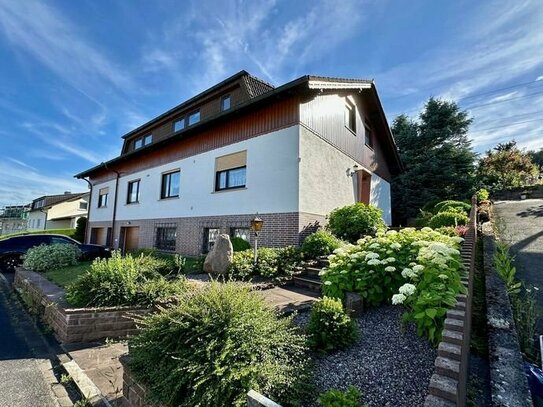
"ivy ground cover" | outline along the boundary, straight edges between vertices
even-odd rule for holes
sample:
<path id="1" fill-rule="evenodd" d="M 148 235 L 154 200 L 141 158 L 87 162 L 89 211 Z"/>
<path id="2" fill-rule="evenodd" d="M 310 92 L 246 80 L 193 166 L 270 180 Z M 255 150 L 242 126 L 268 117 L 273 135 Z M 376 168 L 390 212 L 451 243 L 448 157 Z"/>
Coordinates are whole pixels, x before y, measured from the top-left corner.
<path id="1" fill-rule="evenodd" d="M 403 320 L 416 322 L 418 334 L 424 335 L 433 343 L 437 343 L 440 339 L 447 310 L 455 304 L 457 294 L 464 292 L 461 277 L 463 270 L 459 249 L 463 239 L 456 236 L 448 236 L 429 228 L 418 230 L 408 228 L 398 231 L 379 232 L 376 237 L 366 237 L 353 244 L 338 249 L 329 257 L 330 266 L 321 272 L 324 295 L 342 299 L 347 292 L 359 293 L 367 306 L 373 307 L 388 303 L 396 305 L 403 304 L 406 308 Z"/>

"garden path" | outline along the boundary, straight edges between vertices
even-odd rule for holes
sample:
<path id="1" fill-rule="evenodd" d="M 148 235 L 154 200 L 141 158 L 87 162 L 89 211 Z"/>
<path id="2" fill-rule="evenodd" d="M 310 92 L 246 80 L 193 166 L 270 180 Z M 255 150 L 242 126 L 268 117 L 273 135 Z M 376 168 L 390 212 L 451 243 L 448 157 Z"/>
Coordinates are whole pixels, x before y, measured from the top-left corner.
<path id="1" fill-rule="evenodd" d="M 495 212 L 498 218 L 498 227 L 503 228 L 502 237 L 511 247 L 511 253 L 516 256 L 515 264 L 517 268 L 517 277 L 524 282 L 527 287 L 534 287 L 538 288 L 536 295 L 539 311 L 537 334 L 543 334 L 543 199 L 528 199 L 519 201 L 497 201 L 494 206 Z"/>

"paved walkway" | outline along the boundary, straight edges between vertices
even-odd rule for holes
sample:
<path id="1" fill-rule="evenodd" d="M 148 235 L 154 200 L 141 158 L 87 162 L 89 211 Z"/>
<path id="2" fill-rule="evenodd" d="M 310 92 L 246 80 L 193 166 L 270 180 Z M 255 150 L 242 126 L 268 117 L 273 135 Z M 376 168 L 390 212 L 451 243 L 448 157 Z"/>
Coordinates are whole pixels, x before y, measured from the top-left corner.
<path id="1" fill-rule="evenodd" d="M 543 199 L 531 199 L 520 201 L 497 201 L 494 207 L 497 215 L 499 228 L 503 228 L 502 238 L 511 245 L 511 253 L 516 256 L 517 277 L 523 281 L 527 287 L 534 286 L 540 289 L 536 295 L 540 316 L 538 323 L 538 333 L 543 335 Z"/>
<path id="2" fill-rule="evenodd" d="M 39 333 L 20 306 L 5 278 L 0 274 L 0 407 L 54 407 L 58 406 L 51 389 L 54 380 L 49 359 L 43 353 L 43 344 Z"/>

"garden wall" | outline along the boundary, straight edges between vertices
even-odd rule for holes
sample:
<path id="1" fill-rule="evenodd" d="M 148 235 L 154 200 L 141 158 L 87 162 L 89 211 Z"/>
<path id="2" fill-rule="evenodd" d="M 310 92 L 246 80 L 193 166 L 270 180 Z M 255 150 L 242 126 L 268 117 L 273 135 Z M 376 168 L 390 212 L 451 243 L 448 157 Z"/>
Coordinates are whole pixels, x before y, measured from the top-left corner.
<path id="1" fill-rule="evenodd" d="M 19 268 L 15 274 L 14 286 L 19 292 L 23 299 L 32 310 L 39 313 L 43 319 L 52 329 L 57 339 L 62 343 L 89 342 L 107 338 L 116 338 L 125 337 L 133 334 L 137 331 L 135 322 L 130 316 L 137 315 L 144 315 L 152 310 L 133 307 L 70 308 L 64 299 L 65 291 L 38 273 Z"/>
<path id="2" fill-rule="evenodd" d="M 527 199 L 543 198 L 543 185 L 536 185 L 530 186 L 523 187 L 507 190 L 499 191 L 492 193 L 492 199 L 497 200 L 519 200 L 521 193 L 526 192 Z"/>
<path id="3" fill-rule="evenodd" d="M 161 407 L 146 402 L 147 390 L 144 386 L 136 382 L 128 365 L 129 361 L 129 356 L 124 356 L 120 358 L 123 369 L 123 394 L 120 400 L 120 407 Z M 267 398 L 252 390 L 247 393 L 247 401 L 248 407 L 281 407 L 279 404 L 275 403 Z"/>
<path id="4" fill-rule="evenodd" d="M 472 200 L 472 206 L 468 228 L 461 250 L 461 254 L 466 273 L 462 280 L 464 285 L 467 289 L 467 295 L 458 295 L 456 305 L 447 312 L 442 339 L 438 347 L 438 356 L 435 361 L 435 369 L 430 381 L 429 392 L 424 405 L 428 407 L 447 406 L 466 406 L 466 399 L 470 346 L 471 324 L 471 314 L 473 291 L 473 282 L 475 267 L 475 250 L 477 238 L 477 202 L 475 196 Z"/>

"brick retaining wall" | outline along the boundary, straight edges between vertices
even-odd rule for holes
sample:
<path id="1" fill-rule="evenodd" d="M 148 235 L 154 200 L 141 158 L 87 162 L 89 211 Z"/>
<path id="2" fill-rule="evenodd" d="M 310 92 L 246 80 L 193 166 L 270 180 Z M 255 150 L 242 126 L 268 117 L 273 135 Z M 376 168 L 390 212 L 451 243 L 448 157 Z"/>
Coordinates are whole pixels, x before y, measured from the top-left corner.
<path id="1" fill-rule="evenodd" d="M 473 282 L 475 266 L 475 250 L 477 239 L 477 201 L 473 197 L 470 217 L 469 228 L 464 238 L 461 250 L 462 261 L 467 272 L 462 281 L 467 290 L 467 295 L 461 294 L 457 296 L 457 304 L 447 312 L 444 329 L 442 333 L 442 339 L 438 346 L 438 355 L 435 361 L 435 369 L 430 381 L 429 394 L 424 402 L 426 407 L 466 406 L 466 400 L 470 347 L 471 323 L 471 313 L 473 293 Z"/>
<path id="2" fill-rule="evenodd" d="M 111 307 L 89 308 L 70 308 L 64 299 L 64 290 L 37 273 L 19 268 L 16 272 L 14 285 L 28 305 L 38 311 L 45 321 L 52 329 L 57 339 L 62 343 L 89 342 L 107 338 L 115 338 L 126 337 L 133 334 L 137 331 L 135 323 L 131 317 L 133 315 L 144 315 L 152 310 L 138 307 Z"/>

